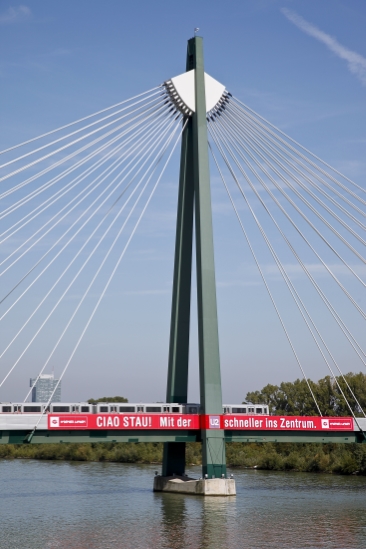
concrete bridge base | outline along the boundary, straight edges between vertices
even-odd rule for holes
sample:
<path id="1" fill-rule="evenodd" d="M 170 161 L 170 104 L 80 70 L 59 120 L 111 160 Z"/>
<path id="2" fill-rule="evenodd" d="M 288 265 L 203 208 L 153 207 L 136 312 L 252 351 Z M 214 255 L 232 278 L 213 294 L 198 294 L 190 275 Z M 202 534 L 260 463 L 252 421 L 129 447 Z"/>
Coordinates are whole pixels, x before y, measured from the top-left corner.
<path id="1" fill-rule="evenodd" d="M 236 496 L 236 485 L 234 479 L 219 478 L 209 479 L 193 479 L 186 476 L 167 476 L 167 477 L 156 475 L 154 478 L 154 485 L 153 490 L 156 492 L 166 492 L 206 496 Z"/>

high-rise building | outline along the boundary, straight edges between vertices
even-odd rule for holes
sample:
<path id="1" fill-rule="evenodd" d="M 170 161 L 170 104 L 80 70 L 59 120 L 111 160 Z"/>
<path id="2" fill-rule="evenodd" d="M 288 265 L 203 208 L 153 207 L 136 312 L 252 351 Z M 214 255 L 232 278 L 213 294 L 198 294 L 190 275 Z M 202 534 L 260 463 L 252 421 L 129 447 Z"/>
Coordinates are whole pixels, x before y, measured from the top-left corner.
<path id="1" fill-rule="evenodd" d="M 58 382 L 58 379 L 55 379 L 53 374 L 41 374 L 36 383 L 36 378 L 30 379 L 30 386 L 34 388 L 32 388 L 32 402 L 48 402 Z M 60 382 L 52 398 L 52 402 L 61 402 L 61 382 Z"/>

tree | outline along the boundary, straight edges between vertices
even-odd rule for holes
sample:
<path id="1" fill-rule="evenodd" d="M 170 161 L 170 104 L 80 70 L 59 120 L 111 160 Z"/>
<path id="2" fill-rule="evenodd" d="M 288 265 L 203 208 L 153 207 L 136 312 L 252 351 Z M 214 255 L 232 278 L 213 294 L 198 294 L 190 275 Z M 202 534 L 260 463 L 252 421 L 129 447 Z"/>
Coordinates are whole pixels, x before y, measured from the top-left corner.
<path id="1" fill-rule="evenodd" d="M 351 372 L 343 376 L 349 385 L 348 389 L 345 382 L 341 376 L 337 377 L 338 382 L 351 408 L 356 416 L 363 417 L 362 410 L 366 411 L 366 375 L 361 372 L 355 373 Z M 338 396 L 338 411 L 337 415 L 349 415 L 350 411 L 337 385 L 336 389 Z M 357 398 L 358 404 L 356 402 L 355 397 Z"/>
<path id="2" fill-rule="evenodd" d="M 280 415 L 319 415 L 318 406 L 323 416 L 351 416 L 350 407 L 356 416 L 364 416 L 362 410 L 366 410 L 366 375 L 361 372 L 357 374 L 351 372 L 343 376 L 339 376 L 335 379 L 327 376 L 316 382 L 297 379 L 293 382 L 282 382 L 279 386 L 268 384 L 260 391 L 247 392 L 246 400 L 255 404 L 263 403 L 268 405 L 271 414 Z M 315 398 L 315 402 L 311 392 L 311 390 Z"/>
<path id="3" fill-rule="evenodd" d="M 90 404 L 96 404 L 101 402 L 112 403 L 118 403 L 116 402 L 123 403 L 127 403 L 128 401 L 128 399 L 124 397 L 120 396 L 117 396 L 113 397 L 102 397 L 98 399 L 92 399 L 92 398 L 87 401 Z"/>

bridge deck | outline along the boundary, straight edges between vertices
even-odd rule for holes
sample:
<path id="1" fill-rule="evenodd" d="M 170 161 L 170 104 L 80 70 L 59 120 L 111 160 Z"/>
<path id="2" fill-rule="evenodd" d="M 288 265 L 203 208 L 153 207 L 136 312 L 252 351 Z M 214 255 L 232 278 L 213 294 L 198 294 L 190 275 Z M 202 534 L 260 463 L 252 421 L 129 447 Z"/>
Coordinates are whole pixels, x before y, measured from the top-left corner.
<path id="1" fill-rule="evenodd" d="M 226 442 L 242 442 L 347 443 L 366 443 L 366 418 L 358 419 L 357 423 L 353 418 L 334 418 L 279 416 L 248 416 L 230 415 L 216 416 L 169 414 L 131 414 L 127 415 L 115 414 L 91 414 L 87 417 L 82 414 L 57 415 L 49 414 L 40 418 L 40 414 L 0 414 L 0 444 L 20 444 L 25 442 L 38 443 L 123 442 L 202 442 L 202 431 L 213 431 L 218 428 L 223 429 Z"/>
<path id="2" fill-rule="evenodd" d="M 162 442 L 201 442 L 201 430 L 184 431 L 180 430 L 167 432 L 152 430 L 145 431 L 141 430 L 132 431 L 110 430 L 91 431 L 85 430 L 80 431 L 70 430 L 60 431 L 37 430 L 31 440 L 31 444 L 38 443 L 46 444 L 55 443 L 81 443 L 104 442 L 121 442 L 130 443 L 151 442 L 155 443 Z M 286 431 L 288 432 L 258 431 L 253 430 L 249 431 L 225 431 L 225 442 L 280 442 L 303 443 L 365 443 L 366 440 L 362 432 L 349 431 L 335 432 L 337 431 L 328 432 Z M 27 441 L 30 430 L 11 430 L 9 431 L 0 431 L 0 444 L 21 444 Z"/>

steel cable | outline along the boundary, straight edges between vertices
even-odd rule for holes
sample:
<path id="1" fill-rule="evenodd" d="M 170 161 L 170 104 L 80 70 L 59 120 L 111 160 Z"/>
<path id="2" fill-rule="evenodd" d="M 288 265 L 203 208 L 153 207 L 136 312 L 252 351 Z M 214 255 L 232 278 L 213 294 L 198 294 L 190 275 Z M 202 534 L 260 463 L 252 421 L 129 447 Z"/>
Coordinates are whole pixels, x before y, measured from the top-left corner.
<path id="1" fill-rule="evenodd" d="M 261 130 L 261 125 L 257 125 L 242 114 L 243 111 L 234 103 L 228 103 L 226 110 L 228 112 L 232 112 L 237 117 L 239 117 L 244 126 L 248 127 L 276 153 L 283 158 L 287 158 L 283 155 L 290 157 L 293 161 L 295 163 L 305 170 L 321 184 L 329 189 L 340 198 L 364 217 L 366 217 L 366 213 L 359 208 L 352 202 L 335 188 L 330 185 L 326 180 L 319 176 L 316 172 L 309 168 L 297 157 L 280 144 L 284 141 L 280 139 L 273 132 L 268 136 L 265 131 Z M 339 208 L 357 224 L 364 229 L 366 228 L 357 218 L 342 206 L 339 202 L 334 199 L 323 189 L 316 184 L 312 179 L 307 176 L 298 168 L 296 168 L 297 172 L 302 175 L 313 186 L 335 205 Z M 278 150 L 283 151 L 284 155 L 280 154 Z M 271 135 L 275 136 L 276 138 L 270 136 Z"/>
<path id="2" fill-rule="evenodd" d="M 65 206 L 52 217 L 41 227 L 26 240 L 15 250 L 6 257 L 0 264 L 0 266 L 6 262 L 38 233 L 42 230 L 58 216 L 65 209 L 81 195 L 84 194 L 81 199 L 60 218 L 55 222 L 53 226 L 44 233 L 22 254 L 6 269 L 0 273 L 0 277 L 23 256 L 27 253 L 42 239 L 66 217 L 84 200 L 112 174 L 130 155 L 131 148 L 134 152 L 145 141 L 149 138 L 150 142 L 158 132 L 158 129 L 154 126 L 151 137 L 149 132 L 145 134 L 134 143 L 123 155 L 116 160 L 88 185 Z M 134 135 L 116 149 L 120 149 L 130 142 L 131 139 L 136 139 Z M 15 231 L 1 241 L 0 240 L 0 245 L 8 238 L 13 235 L 17 231 Z M 83 177 L 83 179 L 92 173 L 98 166 Z M 104 174 L 108 174 L 97 183 L 96 183 Z M 88 193 L 88 190 L 94 183 L 95 185 Z M 138 151 L 141 152 L 144 150 L 145 146 Z M 112 151 L 111 155 L 113 156 L 116 151 Z M 69 231 L 70 227 L 63 236 Z M 87 210 L 83 211 L 85 215 Z M 143 133 L 142 129 L 139 133 Z M 112 168 L 114 164 L 116 166 Z"/>
<path id="3" fill-rule="evenodd" d="M 93 126 L 100 123 L 105 120 L 115 116 L 120 113 L 125 111 L 149 98 L 153 97 L 160 92 L 156 92 L 146 98 L 136 102 L 131 105 L 117 111 L 93 122 L 66 135 L 61 137 L 54 141 L 46 144 L 23 155 L 5 163 L 0 165 L 0 169 L 2 169 L 9 165 L 19 161 L 57 143 L 64 140 Z M 112 124 L 121 119 L 121 117 L 110 123 Z M 129 116 L 131 114 L 127 112 L 125 116 Z M 99 131 L 99 127 L 98 129 L 95 131 Z"/>
<path id="4" fill-rule="evenodd" d="M 237 160 L 233 157 L 235 162 L 239 168 L 239 169 L 263 206 L 282 236 L 291 251 L 299 263 L 312 284 L 334 318 L 354 350 L 364 364 L 366 365 L 365 359 L 361 355 L 359 351 L 366 357 L 366 354 L 329 301 L 313 277 L 280 227 L 267 207 L 247 175 L 240 165 Z M 303 239 L 307 239 L 292 221 L 290 217 L 289 219 L 294 227 Z M 285 214 L 288 218 L 288 214 L 283 210 L 281 205 L 277 204 Z M 212 132 L 212 125 L 209 125 L 209 131 Z M 317 254 L 315 250 L 312 251 Z M 318 258 L 322 261 L 320 257 Z M 256 175 L 255 170 L 254 173 Z"/>
<path id="5" fill-rule="evenodd" d="M 148 94 L 157 89 L 161 88 L 161 85 L 147 91 L 137 95 L 133 97 L 118 103 L 87 116 L 65 125 L 58 128 L 45 133 L 41 135 L 18 144 L 4 150 L 0 151 L 0 155 L 4 154 L 18 148 L 35 141 L 62 130 L 72 126 L 83 121 L 91 118 L 109 110 L 110 110 L 144 95 Z"/>
<path id="6" fill-rule="evenodd" d="M 366 190 L 360 186 L 343 174 L 330 165 L 303 146 L 288 135 L 272 124 L 253 110 L 236 98 L 233 97 L 233 100 L 238 103 L 246 109 L 251 112 L 258 118 L 266 123 L 266 124 L 285 137 L 290 141 L 327 167 L 331 169 L 335 173 L 339 175 L 354 186 L 359 190 L 366 193 Z M 361 198 L 325 171 L 319 166 L 314 163 L 308 158 L 303 155 L 303 157 L 307 162 L 315 167 L 330 179 L 344 190 L 360 201 L 364 202 Z M 301 156 L 302 154 L 290 145 L 287 144 L 285 145 L 294 150 Z"/>
<path id="7" fill-rule="evenodd" d="M 101 208 L 128 176 L 134 171 L 135 164 L 118 184 L 104 199 L 100 205 L 96 208 L 89 217 L 77 230 L 72 236 L 67 243 L 63 245 L 63 246 L 46 266 L 8 309 L 0 318 L 0 322 L 33 285 L 52 264 L 79 233 Z M 128 166 L 134 162 L 135 158 L 134 156 L 121 172 L 119 172 L 116 176 L 103 191 L 70 227 L 62 236 L 36 263 L 1 300 L 0 305 L 41 262 L 56 245 L 87 212 L 95 203 L 115 182 L 122 174 Z M 142 158 L 153 149 L 138 170 L 135 176 L 139 173 L 150 157 L 156 146 L 160 141 L 159 140 L 150 146 Z M 94 231 L 85 242 L 78 254 L 74 259 L 78 256 L 81 251 L 89 241 L 95 231 Z M 110 211 L 108 211 L 103 218 L 97 228 L 98 228 Z M 160 138 L 165 135 L 165 131 L 160 136 Z M 132 179 L 127 188 L 129 187 L 133 180 Z M 154 132 L 152 139 L 154 138 L 155 134 Z M 141 148 L 138 153 L 141 154 Z M 142 159 L 139 156 L 139 161 Z"/>
<path id="8" fill-rule="evenodd" d="M 127 120 L 125 123 L 112 129 L 100 137 L 89 143 L 88 143 L 76 151 L 49 166 L 45 169 L 1 194 L 0 199 L 2 199 L 27 185 L 46 173 L 47 173 L 82 152 L 96 143 L 103 140 L 107 136 L 112 134 L 125 125 L 129 124 L 131 120 Z M 1 181 L 19 173 L 48 158 L 50 155 L 47 155 L 39 159 L 4 177 L 0 181 Z M 94 131 L 70 144 L 55 151 L 51 155 L 59 152 L 80 141 L 85 137 L 89 137 L 97 132 Z M 145 111 L 143 111 L 141 106 L 133 112 L 142 111 L 138 116 L 143 115 Z M 155 100 L 154 103 L 148 110 L 155 109 L 158 104 Z M 99 129 L 100 130 L 111 125 L 111 123 Z M 119 120 L 122 120 L 126 116 L 122 116 Z M 164 102 L 160 100 L 160 104 L 164 104 Z"/>
<path id="9" fill-rule="evenodd" d="M 309 381 L 306 376 L 302 365 L 283 320 L 271 291 L 265 277 L 261 267 L 246 231 L 237 212 L 235 205 L 233 201 L 222 172 L 214 155 L 214 159 L 218 170 L 224 185 L 228 193 L 229 197 L 238 219 L 250 250 L 257 267 L 267 291 L 273 306 L 283 329 L 288 342 L 294 355 L 296 361 L 306 382 L 320 416 L 322 416 L 322 414 L 313 392 L 310 386 Z M 215 143 L 219 150 L 234 180 L 236 181 L 236 177 L 226 156 L 214 139 Z"/>
<path id="10" fill-rule="evenodd" d="M 338 388 L 358 427 L 362 430 L 352 409 L 331 367 L 304 314 L 292 290 L 293 286 L 283 266 L 273 248 L 265 232 L 253 210 L 244 192 L 243 196 L 261 234 L 266 243 L 287 286 L 313 338 L 316 344 L 336 383 Z M 262 276 L 262 272 L 256 259 L 256 257 L 249 239 L 227 185 L 224 179 L 216 158 L 210 146 L 210 148 L 217 167 L 222 178 L 226 190 L 236 215 L 251 251 Z M 366 415 L 337 364 L 336 365 L 341 374 L 356 403 L 366 418 Z M 225 154 L 223 157 L 236 184 L 241 187 Z M 309 389 L 319 412 L 322 416 L 317 402 L 302 368 L 301 369 Z M 301 301 L 303 307 L 311 322 L 315 326 L 307 310 Z M 224 153 L 216 141 L 216 143 L 221 154 Z M 266 287 L 269 292 L 267 283 Z M 281 319 L 278 312 L 279 319 Z M 275 305 L 274 301 L 271 302 Z"/>
<path id="11" fill-rule="evenodd" d="M 247 141 L 248 145 L 250 143 L 253 150 L 258 154 L 258 149 L 251 144 L 255 142 L 259 148 L 265 154 L 291 178 L 294 181 L 334 218 L 360 242 L 364 245 L 366 245 L 366 241 L 361 237 L 330 208 L 309 189 L 292 173 L 287 169 L 285 165 L 269 152 L 270 147 L 266 144 L 261 144 L 251 130 L 246 129 L 248 134 Z M 291 188 L 298 198 L 310 208 L 328 227 L 333 228 L 323 217 L 293 185 L 289 183 L 289 179 L 283 179 L 289 188 Z M 231 122 L 237 123 L 237 119 L 229 114 Z M 272 168 L 274 164 L 267 160 L 266 164 Z M 294 169 L 297 169 L 291 164 L 289 165 Z M 243 137 L 246 133 L 242 131 Z M 221 118 L 225 119 L 225 116 Z"/>
<path id="12" fill-rule="evenodd" d="M 177 128 L 175 128 L 171 134 L 163 148 L 163 152 L 158 155 L 158 159 L 151 174 L 148 178 L 125 221 L 119 231 L 101 264 L 97 270 L 74 311 L 53 348 L 51 352 L 46 360 L 33 385 L 34 387 L 42 374 L 56 350 L 58 346 L 72 322 L 86 297 L 93 284 L 100 272 L 119 237 L 122 233 L 126 225 L 147 187 L 151 179 L 171 142 Z M 31 387 L 24 400 L 25 403 L 31 392 L 32 388 Z M 141 182 L 147 173 L 146 171 Z"/>
<path id="13" fill-rule="evenodd" d="M 247 154 L 266 175 L 269 179 L 276 187 L 282 195 L 284 195 L 299 214 L 303 217 L 316 233 L 357 279 L 363 286 L 366 286 L 364 282 L 341 255 L 337 251 L 322 234 L 302 211 L 297 206 L 286 193 L 285 194 L 274 179 L 262 165 L 257 160 L 242 141 L 239 140 L 241 146 Z M 304 239 L 320 260 L 330 274 L 331 273 L 330 269 L 313 248 L 306 238 L 286 211 L 263 180 L 256 171 L 245 156 L 241 153 L 239 153 L 242 159 L 254 174 L 258 180 L 278 206 L 300 235 Z M 331 274 L 334 278 L 335 275 Z"/>
<path id="14" fill-rule="evenodd" d="M 274 249 L 267 235 L 257 217 L 251 205 L 247 196 L 244 192 L 236 176 L 235 177 L 235 181 L 242 194 L 256 224 L 264 239 L 289 290 L 318 348 L 325 362 L 333 377 L 335 378 L 334 373 L 309 324 L 301 308 L 302 307 L 330 356 L 337 368 L 356 403 L 366 418 L 366 415 L 345 378 L 338 364 L 317 327 L 313 319 L 287 273 L 285 268 Z M 218 165 L 217 160 L 210 145 L 210 149 L 214 158 L 216 165 Z M 227 187 L 226 189 L 230 198 L 231 194 Z M 263 202 L 262 203 L 268 214 L 268 210 Z M 221 145 L 219 150 L 222 155 Z M 218 141 L 214 141 L 217 147 Z M 237 209 L 235 207 L 236 214 L 238 215 Z M 232 205 L 233 203 L 232 197 L 231 199 Z M 233 175 L 233 170 L 231 172 Z"/>
<path id="15" fill-rule="evenodd" d="M 112 280 L 117 269 L 123 258 L 134 235 L 147 208 L 154 194 L 164 172 L 176 147 L 188 121 L 188 118 L 183 126 L 181 131 L 156 182 L 147 200 L 143 209 L 138 218 L 136 223 L 126 244 L 100 296 L 73 350 L 67 362 L 43 412 L 40 417 L 30 437 L 31 438 L 37 428 L 53 397 L 61 380 L 66 372 L 69 365 L 82 340 L 83 337 L 95 314 Z"/>
<path id="16" fill-rule="evenodd" d="M 141 113 L 131 120 L 138 120 L 135 124 L 130 125 L 131 119 L 117 127 L 120 129 L 129 124 L 127 129 L 105 143 L 62 172 L 45 183 L 1 212 L 0 220 L 20 207 L 57 183 L 64 177 L 72 172 L 87 162 L 99 153 L 106 149 L 136 128 L 145 123 L 150 118 L 154 116 L 162 110 L 168 111 L 163 104 L 159 109 L 151 108 Z M 112 130 L 104 134 L 87 145 L 79 149 L 61 161 L 60 163 L 79 155 L 79 154 L 112 134 L 116 130 Z M 53 168 L 54 165 L 34 176 L 25 182 L 27 184 L 42 176 Z M 141 116 L 149 111 L 153 111 L 140 120 Z M 75 179 L 66 186 L 66 189 L 76 179 L 83 174 L 79 174 Z M 52 196 L 55 196 L 63 190 L 59 190 Z M 54 197 L 52 197 L 45 200 L 46 202 Z"/>
<path id="17" fill-rule="evenodd" d="M 98 241 L 86 260 L 76 274 L 43 322 L 34 335 L 17 360 L 10 369 L 0 384 L 0 388 L 6 380 L 24 355 L 27 350 L 33 342 L 49 319 L 72 285 L 96 251 L 101 243 L 109 232 L 112 227 L 133 196 L 156 161 L 160 161 L 161 150 L 158 154 L 148 168 L 133 191 L 102 236 Z M 87 294 L 92 284 L 96 278 L 114 246 L 133 211 L 131 210 L 113 242 L 113 243 L 104 259 L 93 278 L 93 280 L 89 285 L 85 295 Z M 176 131 L 177 127 L 176 127 L 168 138 L 166 146 L 168 146 Z M 22 328 L 0 356 L 0 359 L 24 327 L 25 323 Z M 147 184 L 146 183 L 137 200 L 133 208 L 135 208 Z M 27 324 L 36 311 L 35 310 L 26 322 Z M 163 135 L 157 144 L 157 147 L 165 135 Z M 45 297 L 47 297 L 53 288 L 52 288 Z M 60 280 L 64 273 L 58 278 Z M 57 284 L 57 280 L 53 287 Z M 45 299 L 43 297 L 42 303 Z M 91 236 L 89 238 L 90 241 Z"/>
<path id="18" fill-rule="evenodd" d="M 270 169 L 276 173 L 276 174 L 309 208 L 346 246 L 351 251 L 366 265 L 366 259 L 322 216 L 313 207 L 291 184 L 274 166 L 273 164 L 268 163 L 264 155 L 258 151 L 258 150 L 248 138 L 241 131 L 242 138 L 256 153 L 265 163 Z M 316 230 L 317 230 L 314 225 L 276 181 L 263 166 L 259 164 L 258 160 L 249 152 L 247 153 L 267 176 L 280 192 L 290 203 L 303 218 Z M 329 243 L 321 233 L 317 231 L 325 243 L 334 251 L 334 250 Z M 344 264 L 352 271 L 355 276 L 358 276 L 356 274 L 347 263 Z M 337 254 L 340 259 L 343 258 Z"/>

